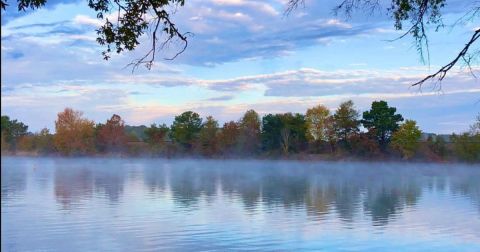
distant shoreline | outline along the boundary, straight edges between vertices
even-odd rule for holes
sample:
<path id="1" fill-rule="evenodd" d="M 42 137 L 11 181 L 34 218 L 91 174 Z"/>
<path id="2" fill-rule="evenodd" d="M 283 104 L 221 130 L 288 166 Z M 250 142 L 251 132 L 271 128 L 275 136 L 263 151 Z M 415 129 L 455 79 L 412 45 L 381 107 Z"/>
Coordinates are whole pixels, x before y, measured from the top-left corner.
<path id="1" fill-rule="evenodd" d="M 457 160 L 430 160 L 419 158 L 410 159 L 406 160 L 401 158 L 392 157 L 372 158 L 363 158 L 352 156 L 347 157 L 343 156 L 334 156 L 326 154 L 294 154 L 287 156 L 264 156 L 260 155 L 256 156 L 239 156 L 207 157 L 199 155 L 179 155 L 171 156 L 139 155 L 117 154 L 105 154 L 83 155 L 72 155 L 68 156 L 59 154 L 51 154 L 45 155 L 32 152 L 19 152 L 15 153 L 2 153 L 0 157 L 20 157 L 43 158 L 53 158 L 72 159 L 81 158 L 132 159 L 145 159 L 184 160 L 189 160 L 232 161 L 288 161 L 311 162 L 357 162 L 368 163 L 373 162 L 400 163 L 409 163 L 456 164 L 479 164 L 479 162 L 468 162 Z"/>

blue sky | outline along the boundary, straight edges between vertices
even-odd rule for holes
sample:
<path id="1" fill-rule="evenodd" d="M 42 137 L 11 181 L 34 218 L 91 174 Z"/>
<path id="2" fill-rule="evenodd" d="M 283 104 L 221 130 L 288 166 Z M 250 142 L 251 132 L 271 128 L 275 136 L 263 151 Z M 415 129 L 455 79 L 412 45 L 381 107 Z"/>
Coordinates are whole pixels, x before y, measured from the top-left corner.
<path id="1" fill-rule="evenodd" d="M 258 1 L 236 0 L 190 0 L 172 16 L 179 28 L 193 33 L 186 51 L 173 61 L 157 61 L 151 71 L 141 68 L 133 73 L 126 65 L 146 53 L 149 38 L 145 36 L 136 51 L 115 55 L 105 62 L 100 54 L 103 48 L 97 45 L 95 30 L 101 22 L 87 6 L 85 1 L 50 1 L 44 9 L 19 13 L 11 8 L 2 13 L 1 80 L 1 97 L 2 113 L 25 122 L 33 132 L 47 127 L 53 130 L 57 113 L 67 106 L 83 111 L 85 116 L 97 122 L 103 122 L 114 113 L 121 115 L 127 124 L 134 125 L 157 123 L 171 123 L 175 115 L 187 110 L 194 110 L 204 116 L 213 115 L 222 123 L 229 120 L 237 120 L 247 109 L 254 109 L 260 113 L 303 112 L 308 108 L 321 103 L 334 110 L 340 102 L 352 99 L 359 110 L 365 111 L 374 100 L 386 100 L 407 118 L 416 120 L 424 131 L 442 133 L 461 132 L 468 129 L 480 109 L 480 80 L 473 78 L 467 68 L 454 68 L 440 87 L 428 83 L 420 89 L 408 86 L 453 58 L 478 25 L 478 19 L 451 26 L 473 2 L 456 0 L 447 1 L 448 5 L 444 11 L 445 28 L 436 33 L 433 26 L 429 28 L 430 50 L 430 65 L 422 63 L 410 37 L 390 42 L 401 34 L 393 29 L 393 23 L 384 12 L 371 15 L 355 14 L 349 19 L 334 16 L 331 11 L 334 1 L 306 1 L 306 8 L 300 8 L 288 16 L 284 16 L 285 0 Z M 167 57 L 177 50 L 173 47 L 160 53 Z M 473 65 L 475 73 L 480 69 L 476 61 Z"/>

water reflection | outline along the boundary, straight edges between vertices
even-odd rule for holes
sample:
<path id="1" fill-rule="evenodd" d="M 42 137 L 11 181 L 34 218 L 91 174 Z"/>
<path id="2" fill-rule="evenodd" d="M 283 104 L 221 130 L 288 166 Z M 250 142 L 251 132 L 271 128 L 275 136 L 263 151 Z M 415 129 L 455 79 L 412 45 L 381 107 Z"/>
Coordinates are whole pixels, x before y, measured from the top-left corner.
<path id="1" fill-rule="evenodd" d="M 1 179 L 2 201 L 2 220 L 5 213 L 13 221 L 21 222 L 27 212 L 13 208 L 8 204 L 21 200 L 27 203 L 36 197 L 39 214 L 49 217 L 40 219 L 39 224 L 52 225 L 41 221 L 54 221 L 57 215 L 66 209 L 71 215 L 82 214 L 64 225 L 96 223 L 101 219 L 106 226 L 98 232 L 112 232 L 113 226 L 121 229 L 113 232 L 148 232 L 156 249 L 160 248 L 160 237 L 171 248 L 179 248 L 177 243 L 181 236 L 186 245 L 207 237 L 217 239 L 220 232 L 234 232 L 236 236 L 225 239 L 237 242 L 243 239 L 253 239 L 247 235 L 257 229 L 270 235 L 269 239 L 282 230 L 323 227 L 332 230 L 352 230 L 355 235 L 381 227 L 386 233 L 390 225 L 393 230 L 411 229 L 429 230 L 429 225 L 465 236 L 476 244 L 480 244 L 479 227 L 473 226 L 480 223 L 480 168 L 466 165 L 439 165 L 338 163 L 260 162 L 250 161 L 138 160 L 80 159 L 40 160 L 9 158 L 2 161 Z M 443 210 L 456 216 L 454 224 L 443 219 L 434 217 L 425 218 L 425 214 L 437 207 L 450 206 L 454 208 Z M 248 232 L 237 230 L 244 226 L 245 221 L 254 227 Z M 22 231 L 12 226 L 1 226 L 11 232 Z M 60 206 L 60 210 L 51 210 L 51 200 Z M 37 185 L 53 190 L 37 191 Z M 283 245 L 283 239 L 277 238 L 276 242 Z M 193 219 L 186 219 L 188 213 L 192 213 Z M 36 168 L 32 170 L 32 162 Z"/>

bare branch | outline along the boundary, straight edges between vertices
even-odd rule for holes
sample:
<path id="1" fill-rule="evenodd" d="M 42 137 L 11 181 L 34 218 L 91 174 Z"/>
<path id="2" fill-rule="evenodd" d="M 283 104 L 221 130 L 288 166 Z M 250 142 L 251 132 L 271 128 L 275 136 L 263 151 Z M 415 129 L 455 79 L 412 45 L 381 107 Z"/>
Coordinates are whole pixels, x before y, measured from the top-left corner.
<path id="1" fill-rule="evenodd" d="M 476 42 L 476 41 L 480 36 L 480 29 L 477 29 L 471 38 L 457 56 L 450 62 L 438 70 L 438 71 L 433 74 L 427 76 L 421 80 L 413 84 L 412 85 L 412 86 L 421 85 L 428 80 L 436 78 L 440 81 L 444 79 L 448 72 L 450 70 L 455 66 L 460 59 L 464 59 L 466 62 L 468 66 L 470 62 L 470 59 L 466 60 L 465 60 L 467 56 L 466 56 L 471 45 Z"/>

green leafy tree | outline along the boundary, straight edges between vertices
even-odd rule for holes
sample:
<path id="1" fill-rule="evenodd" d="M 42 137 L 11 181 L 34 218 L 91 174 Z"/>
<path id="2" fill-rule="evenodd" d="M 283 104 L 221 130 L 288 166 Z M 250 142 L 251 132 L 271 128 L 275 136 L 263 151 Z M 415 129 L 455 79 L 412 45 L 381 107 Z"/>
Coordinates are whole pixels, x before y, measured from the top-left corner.
<path id="1" fill-rule="evenodd" d="M 403 121 L 403 117 L 399 114 L 395 114 L 396 112 L 396 108 L 388 106 L 387 102 L 383 101 L 374 101 L 371 106 L 370 111 L 365 111 L 363 114 L 363 120 L 361 121 L 364 127 L 368 129 L 376 138 L 381 147 L 384 149 L 389 142 L 392 135 L 399 127 L 399 122 Z"/>
<path id="2" fill-rule="evenodd" d="M 7 116 L 1 116 L 1 134 L 3 138 L 3 141 L 9 146 L 4 146 L 11 150 L 15 151 L 17 143 L 21 137 L 26 136 L 28 132 L 28 126 L 23 123 L 16 120 L 12 120 Z"/>
<path id="3" fill-rule="evenodd" d="M 457 157 L 462 160 L 470 162 L 476 162 L 480 161 L 480 114 L 476 117 L 476 122 L 470 127 L 470 131 L 459 135 L 453 134 L 451 139 L 452 139 L 454 151 Z"/>
<path id="4" fill-rule="evenodd" d="M 421 138 L 421 132 L 415 121 L 411 120 L 406 120 L 404 124 L 402 124 L 398 130 L 393 134 L 391 143 L 393 148 L 401 152 L 403 158 L 408 159 L 414 156 L 419 147 L 419 142 Z"/>
<path id="5" fill-rule="evenodd" d="M 178 116 L 176 116 L 174 121 L 171 127 L 171 135 L 173 140 L 178 143 L 182 146 L 187 150 L 191 150 L 193 145 L 198 138 L 199 133 L 202 127 L 202 120 L 198 114 L 191 111 L 187 111 Z"/>
<path id="6" fill-rule="evenodd" d="M 218 153 L 218 130 L 219 126 L 217 121 L 211 116 L 208 116 L 205 121 L 201 130 L 200 130 L 198 142 L 198 149 L 201 154 L 207 156 L 212 156 Z"/>
<path id="7" fill-rule="evenodd" d="M 358 134 L 359 130 L 360 121 L 358 119 L 359 113 L 354 107 L 354 102 L 350 100 L 340 104 L 335 113 L 333 117 L 335 121 L 335 127 L 338 140 L 343 143 L 348 148 L 350 148 L 349 142 L 349 138 L 354 135 Z"/>
<path id="8" fill-rule="evenodd" d="M 475 134 L 473 135 L 469 133 L 464 133 L 459 135 L 453 134 L 451 140 L 452 138 L 453 147 L 455 155 L 461 160 L 471 162 L 476 162 L 480 161 L 480 134 Z"/>
<path id="9" fill-rule="evenodd" d="M 269 114 L 263 117 L 262 122 L 262 135 L 263 149 L 269 151 L 281 149 L 284 154 L 287 154 L 291 151 L 298 151 L 302 149 L 306 142 L 306 136 L 307 128 L 305 118 L 303 115 L 299 114 L 286 113 L 284 114 L 274 114 L 276 115 Z"/>

